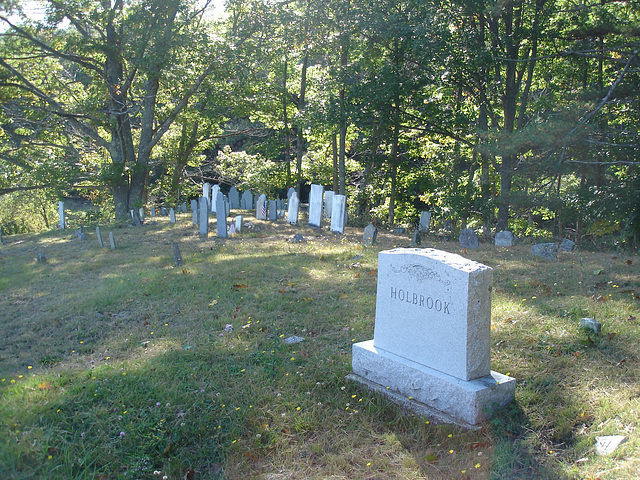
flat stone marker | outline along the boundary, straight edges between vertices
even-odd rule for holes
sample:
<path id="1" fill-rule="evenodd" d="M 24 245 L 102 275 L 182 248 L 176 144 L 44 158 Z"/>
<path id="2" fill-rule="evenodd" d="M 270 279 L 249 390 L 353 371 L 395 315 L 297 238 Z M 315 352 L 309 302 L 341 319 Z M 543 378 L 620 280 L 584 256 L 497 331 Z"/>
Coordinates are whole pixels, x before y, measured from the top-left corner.
<path id="1" fill-rule="evenodd" d="M 377 236 L 378 230 L 373 223 L 369 223 L 364 230 L 363 241 L 363 245 L 368 246 L 374 246 Z"/>
<path id="2" fill-rule="evenodd" d="M 251 190 L 247 190 L 245 191 L 244 191 L 241 197 L 241 209 L 244 209 L 249 210 L 253 209 L 253 194 Z"/>
<path id="3" fill-rule="evenodd" d="M 222 192 L 218 191 L 217 195 L 216 206 L 217 232 L 217 236 L 221 238 L 226 238 L 227 236 L 226 212 L 226 208 L 224 196 Z"/>
<path id="4" fill-rule="evenodd" d="M 626 436 L 618 435 L 611 436 L 600 436 L 596 437 L 596 444 L 595 446 L 597 455 L 608 455 L 612 453 L 617 449 L 619 445 L 625 442 L 627 438 Z"/>
<path id="5" fill-rule="evenodd" d="M 560 245 L 560 249 L 564 252 L 571 253 L 575 250 L 576 244 L 571 240 L 564 238 L 566 239 L 563 239 Z"/>
<path id="6" fill-rule="evenodd" d="M 202 236 L 208 236 L 208 223 L 209 207 L 208 205 L 209 201 L 207 197 L 204 196 L 200 198 L 200 206 L 198 210 L 199 214 L 199 234 Z"/>
<path id="7" fill-rule="evenodd" d="M 229 197 L 230 209 L 239 209 L 240 207 L 240 197 L 239 192 L 235 186 L 232 186 L 229 191 Z"/>
<path id="8" fill-rule="evenodd" d="M 170 219 L 170 223 L 174 224 L 176 223 L 176 219 L 175 212 L 173 208 L 170 208 L 169 213 Z"/>
<path id="9" fill-rule="evenodd" d="M 59 223 L 59 228 L 61 229 L 65 229 L 64 207 L 64 202 L 60 201 L 58 203 Z"/>
<path id="10" fill-rule="evenodd" d="M 96 227 L 96 235 L 98 244 L 101 249 L 102 247 L 103 249 L 104 245 L 101 233 L 100 227 Z"/>
<path id="11" fill-rule="evenodd" d="M 315 227 L 321 227 L 322 214 L 323 208 L 323 199 L 324 187 L 320 185 L 311 184 L 308 212 L 309 219 L 308 222 L 309 225 Z"/>
<path id="12" fill-rule="evenodd" d="M 531 246 L 531 252 L 532 254 L 545 259 L 557 260 L 558 246 L 556 243 L 543 243 L 541 244 L 535 244 Z"/>
<path id="13" fill-rule="evenodd" d="M 237 215 L 235 218 L 235 231 L 238 233 L 242 233 L 243 223 L 243 216 L 241 215 Z"/>
<path id="14" fill-rule="evenodd" d="M 602 325 L 601 323 L 592 318 L 581 318 L 580 321 L 580 327 L 594 332 L 594 333 L 599 335 L 601 333 Z"/>
<path id="15" fill-rule="evenodd" d="M 334 192 L 329 190 L 328 190 L 324 192 L 324 214 L 327 218 L 331 219 L 332 218 L 333 208 Z"/>
<path id="16" fill-rule="evenodd" d="M 272 221 L 276 221 L 278 217 L 277 201 L 275 200 L 269 200 L 268 205 L 268 210 L 269 220 Z"/>
<path id="17" fill-rule="evenodd" d="M 258 198 L 256 206 L 256 219 L 261 220 L 266 220 L 267 216 L 267 204 L 266 195 L 262 194 L 258 197 Z"/>
<path id="18" fill-rule="evenodd" d="M 116 249 L 116 243 L 115 238 L 112 232 L 109 232 L 109 241 L 111 251 Z"/>
<path id="19" fill-rule="evenodd" d="M 344 233 L 345 222 L 346 202 L 346 196 L 337 194 L 332 196 L 332 203 L 333 209 L 331 217 L 330 230 L 335 233 L 342 234 Z"/>
<path id="20" fill-rule="evenodd" d="M 486 419 L 499 408 L 513 401 L 515 392 L 515 379 L 490 370 L 490 336 L 492 269 L 457 255 L 433 249 L 398 249 L 379 252 L 378 279 L 374 339 L 354 344 L 352 365 L 354 374 L 349 377 L 379 392 L 415 412 L 426 415 L 434 420 L 472 427 Z"/>
<path id="21" fill-rule="evenodd" d="M 479 247 L 479 240 L 477 236 L 472 228 L 466 228 L 461 231 L 459 237 L 459 241 L 462 248 L 469 249 L 474 249 Z"/>
<path id="22" fill-rule="evenodd" d="M 288 201 L 287 218 L 287 223 L 292 225 L 296 225 L 298 221 L 299 205 L 299 201 L 297 193 L 294 190 Z"/>
<path id="23" fill-rule="evenodd" d="M 514 244 L 514 236 L 512 232 L 508 231 L 501 231 L 496 233 L 494 241 L 495 246 L 502 247 L 512 247 Z"/>
<path id="24" fill-rule="evenodd" d="M 183 259 L 182 259 L 178 243 L 173 241 L 172 245 L 174 257 L 174 267 L 178 267 L 183 265 Z"/>
<path id="25" fill-rule="evenodd" d="M 431 212 L 427 211 L 422 211 L 420 217 L 418 230 L 421 232 L 428 233 L 430 228 L 431 214 Z"/>

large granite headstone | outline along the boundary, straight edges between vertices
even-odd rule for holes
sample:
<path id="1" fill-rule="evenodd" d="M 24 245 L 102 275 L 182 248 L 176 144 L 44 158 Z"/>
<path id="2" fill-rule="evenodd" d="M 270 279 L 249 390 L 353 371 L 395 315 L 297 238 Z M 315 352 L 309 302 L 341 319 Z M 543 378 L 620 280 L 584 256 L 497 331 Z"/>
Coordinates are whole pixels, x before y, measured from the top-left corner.
<path id="1" fill-rule="evenodd" d="M 501 231 L 496 233 L 494 241 L 495 246 L 504 247 L 512 247 L 514 244 L 514 236 L 512 232 L 508 231 Z"/>
<path id="2" fill-rule="evenodd" d="M 479 241 L 478 237 L 472 228 L 466 228 L 461 231 L 459 237 L 459 241 L 462 248 L 469 249 L 474 249 L 479 247 Z"/>
<path id="3" fill-rule="evenodd" d="M 296 225 L 298 221 L 299 206 L 299 202 L 297 194 L 294 190 L 288 201 L 287 219 L 287 223 L 292 225 Z"/>
<path id="4" fill-rule="evenodd" d="M 431 216 L 431 212 L 427 211 L 422 211 L 420 217 L 418 230 L 421 232 L 428 233 L 430 228 Z"/>
<path id="5" fill-rule="evenodd" d="M 330 229 L 332 232 L 342 234 L 344 233 L 345 222 L 346 202 L 346 196 L 337 194 L 332 196 L 332 209 Z"/>
<path id="6" fill-rule="evenodd" d="M 320 227 L 322 218 L 323 206 L 323 199 L 324 187 L 320 185 L 311 184 L 308 212 L 309 217 L 308 222 L 309 225 L 315 227 Z"/>
<path id="7" fill-rule="evenodd" d="M 366 246 L 374 246 L 377 236 L 378 230 L 373 223 L 369 223 L 365 229 L 364 228 L 363 243 Z"/>
<path id="8" fill-rule="evenodd" d="M 221 238 L 227 238 L 226 209 L 226 204 L 224 194 L 218 190 L 217 194 L 216 205 L 216 214 L 217 232 L 217 236 Z"/>
<path id="9" fill-rule="evenodd" d="M 553 260 L 557 260 L 558 248 L 558 243 L 543 243 L 541 244 L 535 244 L 531 246 L 531 253 L 541 258 Z"/>
<path id="10" fill-rule="evenodd" d="M 353 345 L 353 374 L 349 377 L 379 392 L 410 410 L 442 422 L 448 422 L 471 427 L 487 419 L 494 412 L 514 399 L 515 379 L 490 370 L 490 342 L 492 269 L 486 266 L 457 255 L 433 249 L 398 249 L 379 252 L 378 279 L 374 339 Z"/>
<path id="11" fill-rule="evenodd" d="M 571 253 L 575 250 L 576 244 L 572 240 L 568 239 L 564 238 L 566 239 L 563 239 L 560 245 L 560 249 L 564 252 Z"/>
<path id="12" fill-rule="evenodd" d="M 230 209 L 239 209 L 240 207 L 240 197 L 239 192 L 235 186 L 232 186 L 229 191 L 229 193 L 228 198 L 229 196 Z"/>
<path id="13" fill-rule="evenodd" d="M 266 220 L 267 216 L 267 201 L 266 196 L 265 194 L 261 194 L 258 198 L 256 205 L 256 219 L 261 220 Z"/>
<path id="14" fill-rule="evenodd" d="M 334 192 L 332 191 L 328 190 L 324 192 L 324 214 L 327 218 L 332 219 Z"/>

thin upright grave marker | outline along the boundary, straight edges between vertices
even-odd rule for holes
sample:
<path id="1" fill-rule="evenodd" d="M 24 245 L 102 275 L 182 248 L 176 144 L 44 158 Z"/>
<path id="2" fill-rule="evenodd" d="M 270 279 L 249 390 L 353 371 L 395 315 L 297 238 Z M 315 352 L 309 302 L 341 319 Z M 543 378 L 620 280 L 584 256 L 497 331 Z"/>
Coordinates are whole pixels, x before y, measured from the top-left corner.
<path id="1" fill-rule="evenodd" d="M 311 187 L 309 201 L 309 207 L 308 216 L 309 214 L 308 224 L 311 226 L 320 228 L 321 224 L 323 208 L 323 201 L 324 187 L 320 185 L 312 184 Z"/>
<path id="2" fill-rule="evenodd" d="M 223 193 L 218 190 L 215 211 L 216 209 L 217 236 L 221 238 L 227 238 L 226 210 L 225 199 Z"/>
<path id="3" fill-rule="evenodd" d="M 299 202 L 297 194 L 294 190 L 288 201 L 287 218 L 287 223 L 292 225 L 296 225 L 298 221 L 299 206 Z"/>
<path id="4" fill-rule="evenodd" d="M 397 249 L 379 252 L 378 279 L 374 339 L 353 345 L 353 374 L 349 377 L 387 396 L 404 407 L 438 421 L 472 427 L 491 416 L 498 409 L 514 400 L 515 379 L 490 370 L 490 333 L 492 269 L 457 255 L 433 249 Z"/>
<path id="5" fill-rule="evenodd" d="M 60 201 L 58 203 L 59 223 L 59 228 L 61 229 L 65 229 L 64 208 L 64 202 Z"/>
<path id="6" fill-rule="evenodd" d="M 208 220 L 209 208 L 208 204 L 209 202 L 207 197 L 204 196 L 200 198 L 200 206 L 198 210 L 199 214 L 199 234 L 202 236 L 208 236 Z"/>
<path id="7" fill-rule="evenodd" d="M 99 226 L 97 226 L 96 229 L 96 234 L 97 240 L 99 247 L 103 248 L 104 246 L 103 240 L 102 238 L 101 231 Z"/>

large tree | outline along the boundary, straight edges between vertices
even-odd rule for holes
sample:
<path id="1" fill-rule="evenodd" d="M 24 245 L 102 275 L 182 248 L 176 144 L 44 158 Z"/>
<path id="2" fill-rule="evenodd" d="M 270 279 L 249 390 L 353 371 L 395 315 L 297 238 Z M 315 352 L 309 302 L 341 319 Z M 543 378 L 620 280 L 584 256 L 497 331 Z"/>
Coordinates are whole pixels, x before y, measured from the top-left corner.
<path id="1" fill-rule="evenodd" d="M 0 62 L 1 88 L 14 90 L 23 112 L 28 110 L 47 113 L 79 149 L 89 146 L 106 153 L 108 161 L 102 172 L 102 179 L 112 190 L 116 217 L 123 218 L 132 207 L 142 205 L 152 151 L 216 65 L 210 48 L 211 42 L 203 16 L 206 7 L 187 0 L 113 0 L 68 2 L 49 0 L 47 23 L 15 25 L 8 17 L 0 17 L 7 29 L 3 35 L 4 49 Z M 53 67 L 46 71 L 33 67 L 43 60 Z"/>

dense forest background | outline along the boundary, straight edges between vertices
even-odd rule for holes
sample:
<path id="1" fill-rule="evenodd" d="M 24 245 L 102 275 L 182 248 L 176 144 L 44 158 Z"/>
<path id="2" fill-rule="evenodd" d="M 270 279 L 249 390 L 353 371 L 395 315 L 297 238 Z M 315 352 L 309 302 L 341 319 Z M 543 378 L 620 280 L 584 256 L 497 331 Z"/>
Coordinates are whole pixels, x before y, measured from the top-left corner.
<path id="1" fill-rule="evenodd" d="M 58 198 L 84 198 L 100 206 L 100 217 L 123 218 L 131 208 L 152 204 L 172 204 L 198 196 L 203 181 L 276 195 L 292 186 L 303 192 L 312 181 L 349 196 L 350 223 L 412 224 L 422 210 L 430 210 L 436 223 L 452 219 L 455 230 L 469 225 L 488 233 L 508 228 L 519 235 L 569 237 L 579 241 L 610 241 L 622 248 L 637 246 L 640 238 L 640 3 L 635 1 L 587 0 L 282 0 L 228 0 L 224 16 L 213 17 L 214 6 L 204 0 L 47 0 L 45 20 L 20 19 L 21 1 L 0 0 L 0 225 L 5 235 L 53 227 Z"/>

